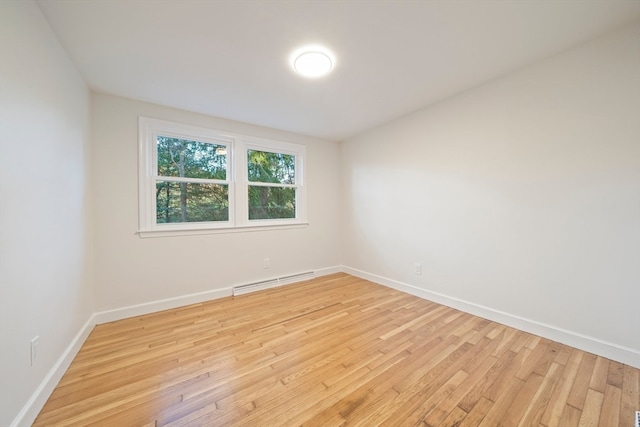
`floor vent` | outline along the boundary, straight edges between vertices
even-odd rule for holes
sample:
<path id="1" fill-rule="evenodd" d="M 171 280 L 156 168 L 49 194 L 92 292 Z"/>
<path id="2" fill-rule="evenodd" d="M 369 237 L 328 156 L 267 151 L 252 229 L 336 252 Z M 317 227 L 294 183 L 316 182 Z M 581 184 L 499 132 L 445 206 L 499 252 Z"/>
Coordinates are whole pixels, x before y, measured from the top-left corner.
<path id="1" fill-rule="evenodd" d="M 316 277 L 314 272 L 307 272 L 293 275 L 285 276 L 278 278 L 262 281 L 242 285 L 234 286 L 232 289 L 234 296 L 245 294 L 256 291 L 275 287 L 312 279 Z"/>

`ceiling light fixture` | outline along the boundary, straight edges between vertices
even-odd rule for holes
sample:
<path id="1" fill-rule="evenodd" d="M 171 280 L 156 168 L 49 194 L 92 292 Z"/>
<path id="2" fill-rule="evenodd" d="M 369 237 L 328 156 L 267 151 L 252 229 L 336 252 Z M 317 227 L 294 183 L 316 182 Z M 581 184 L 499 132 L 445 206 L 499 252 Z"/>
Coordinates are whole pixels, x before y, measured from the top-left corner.
<path id="1" fill-rule="evenodd" d="M 298 50 L 292 54 L 291 58 L 292 65 L 295 71 L 304 77 L 313 78 L 321 77 L 329 73 L 332 69 L 334 65 L 334 59 L 332 54 L 326 49 L 320 46 L 308 46 Z"/>

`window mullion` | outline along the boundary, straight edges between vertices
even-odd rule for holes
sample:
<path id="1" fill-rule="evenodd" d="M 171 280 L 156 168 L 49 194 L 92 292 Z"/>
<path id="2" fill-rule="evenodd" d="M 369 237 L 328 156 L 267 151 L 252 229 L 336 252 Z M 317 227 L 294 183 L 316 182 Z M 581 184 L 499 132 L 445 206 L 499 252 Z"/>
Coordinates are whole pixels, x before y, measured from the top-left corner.
<path id="1" fill-rule="evenodd" d="M 234 154 L 235 155 L 234 164 L 236 167 L 234 173 L 234 180 L 236 185 L 235 192 L 236 197 L 235 199 L 236 203 L 235 216 L 237 225 L 243 226 L 248 224 L 248 208 L 249 204 L 248 199 L 248 182 L 247 159 L 247 150 L 244 141 L 238 140 Z"/>
<path id="2" fill-rule="evenodd" d="M 229 180 L 207 179 L 198 178 L 182 177 L 175 177 L 159 176 L 155 177 L 156 182 L 159 181 L 175 182 L 196 183 L 206 184 L 210 184 L 229 185 Z"/>
<path id="3" fill-rule="evenodd" d="M 251 186 L 274 187 L 283 188 L 296 188 L 299 186 L 295 184 L 294 184 L 272 183 L 248 181 L 248 185 Z"/>

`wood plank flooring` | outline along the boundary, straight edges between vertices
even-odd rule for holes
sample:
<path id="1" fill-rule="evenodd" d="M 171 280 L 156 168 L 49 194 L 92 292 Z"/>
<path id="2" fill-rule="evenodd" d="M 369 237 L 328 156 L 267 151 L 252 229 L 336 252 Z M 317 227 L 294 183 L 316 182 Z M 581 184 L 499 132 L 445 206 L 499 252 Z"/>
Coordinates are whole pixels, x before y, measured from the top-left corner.
<path id="1" fill-rule="evenodd" d="M 634 411 L 640 409 L 640 370 L 344 274 L 339 274 L 251 294 L 218 300 L 96 326 L 36 420 L 35 426 L 350 426 L 455 426 L 460 427 L 537 426 L 572 426 L 633 427 Z"/>

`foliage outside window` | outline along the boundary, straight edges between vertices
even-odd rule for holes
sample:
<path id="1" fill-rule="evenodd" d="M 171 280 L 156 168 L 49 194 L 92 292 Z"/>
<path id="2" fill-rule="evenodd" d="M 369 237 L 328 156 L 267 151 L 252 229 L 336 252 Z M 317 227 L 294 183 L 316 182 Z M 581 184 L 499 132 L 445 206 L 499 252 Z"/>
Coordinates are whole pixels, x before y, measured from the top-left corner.
<path id="1" fill-rule="evenodd" d="M 165 223 L 205 222 L 210 221 L 229 221 L 229 197 L 226 166 L 226 145 L 200 142 L 163 136 L 157 136 L 157 169 L 156 190 L 156 223 Z"/>
<path id="2" fill-rule="evenodd" d="M 141 117 L 139 125 L 140 139 L 139 153 L 140 173 L 139 197 L 140 233 L 159 235 L 163 232 L 185 231 L 190 233 L 216 229 L 239 230 L 250 227 L 263 226 L 291 226 L 305 223 L 305 194 L 302 177 L 305 150 L 303 146 L 281 142 L 264 140 L 169 122 Z"/>
<path id="3" fill-rule="evenodd" d="M 248 191 L 249 195 L 249 219 L 270 219 L 295 218 L 296 197 L 295 174 L 295 156 L 287 154 L 277 153 L 255 150 L 247 150 L 248 175 L 249 185 Z"/>

